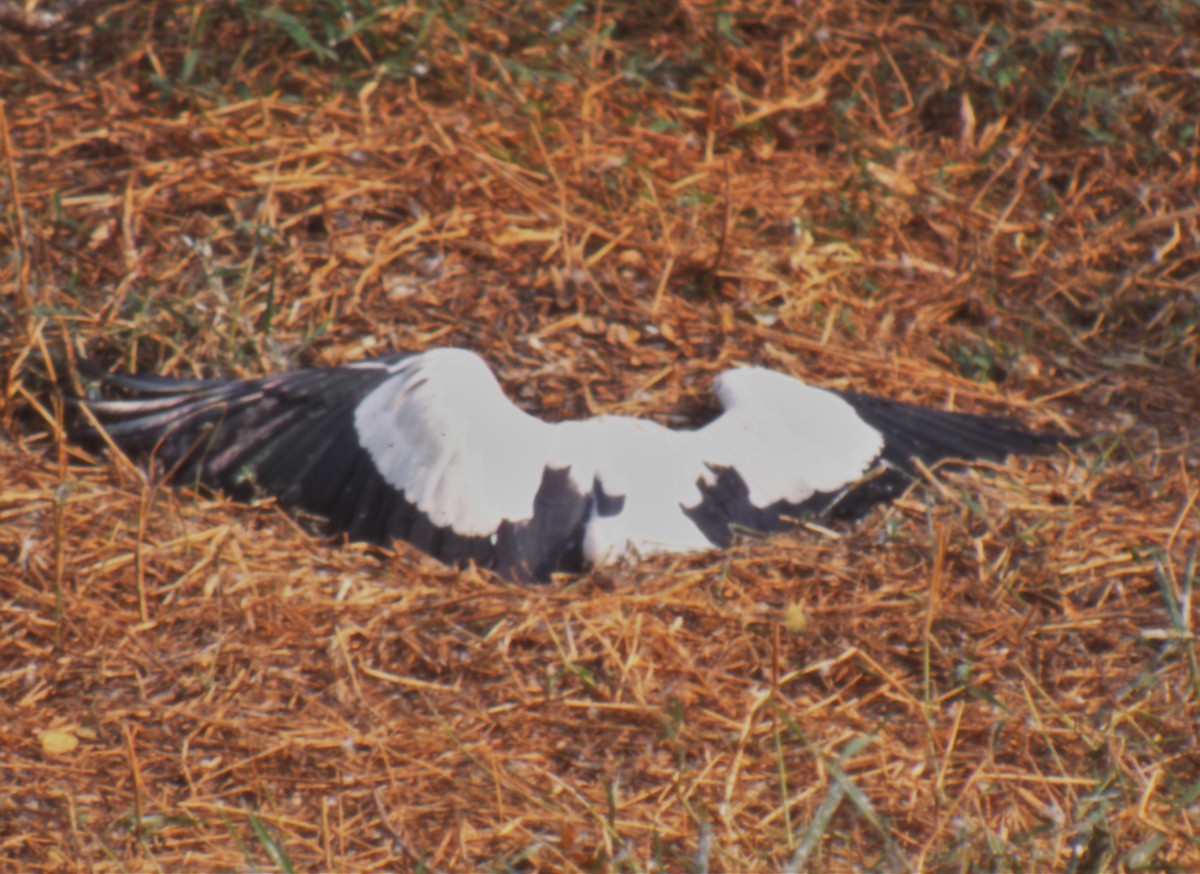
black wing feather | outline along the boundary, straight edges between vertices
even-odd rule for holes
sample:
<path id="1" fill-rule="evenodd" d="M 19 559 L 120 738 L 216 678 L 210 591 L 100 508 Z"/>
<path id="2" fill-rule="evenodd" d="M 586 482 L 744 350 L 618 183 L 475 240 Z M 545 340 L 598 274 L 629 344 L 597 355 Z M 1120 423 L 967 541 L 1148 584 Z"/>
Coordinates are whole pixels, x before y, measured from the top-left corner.
<path id="1" fill-rule="evenodd" d="M 928 466 L 947 461 L 999 460 L 1011 455 L 1040 454 L 1075 440 L 1062 432 L 1032 430 L 1009 418 L 941 410 L 856 392 L 839 392 L 862 420 L 882 434 L 884 444 L 880 459 L 884 466 L 843 491 L 832 493 L 818 493 L 792 511 L 813 513 L 843 520 L 859 518 L 875 505 L 896 498 L 912 485 L 917 475 L 916 461 Z"/>
<path id="2" fill-rule="evenodd" d="M 842 396 L 865 422 L 883 435 L 885 440 L 884 459 L 899 465 L 916 456 L 929 465 L 951 457 L 966 460 L 985 458 L 997 459 L 1012 454 L 1031 454 L 1046 451 L 1071 440 L 1069 436 L 1058 432 L 1032 431 L 1009 418 L 945 411 L 854 392 L 843 392 Z"/>

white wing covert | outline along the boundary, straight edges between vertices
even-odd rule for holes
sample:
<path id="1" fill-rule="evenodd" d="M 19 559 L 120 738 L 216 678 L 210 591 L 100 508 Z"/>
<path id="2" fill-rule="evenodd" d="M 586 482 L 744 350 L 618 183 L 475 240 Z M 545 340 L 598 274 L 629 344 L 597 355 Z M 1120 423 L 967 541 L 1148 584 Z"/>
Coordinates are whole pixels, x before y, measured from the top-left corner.
<path id="1" fill-rule="evenodd" d="M 710 463 L 735 469 L 746 482 L 750 500 L 762 508 L 780 501 L 800 503 L 816 492 L 832 492 L 862 477 L 879 457 L 884 445 L 883 435 L 863 421 L 848 402 L 833 392 L 808 385 L 784 374 L 761 368 L 746 367 L 725 372 L 716 381 L 713 389 L 725 412 L 701 431 L 712 444 Z"/>
<path id="2" fill-rule="evenodd" d="M 371 457 L 382 477 L 436 524 L 470 536 L 491 536 L 504 521 L 519 522 L 533 517 L 534 502 L 555 441 L 555 427 L 523 412 L 509 402 L 488 366 L 474 354 L 459 349 L 441 349 L 410 357 L 395 373 L 365 397 L 353 414 L 359 441 Z"/>

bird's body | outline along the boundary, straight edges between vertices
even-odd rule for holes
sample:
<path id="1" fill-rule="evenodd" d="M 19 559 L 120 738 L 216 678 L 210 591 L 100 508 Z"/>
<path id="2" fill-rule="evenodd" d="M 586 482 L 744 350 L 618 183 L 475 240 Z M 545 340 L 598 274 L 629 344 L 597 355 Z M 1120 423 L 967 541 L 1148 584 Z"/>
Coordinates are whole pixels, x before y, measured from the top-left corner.
<path id="1" fill-rule="evenodd" d="M 771 532 L 808 513 L 834 512 L 849 516 L 904 489 L 916 459 L 926 463 L 1037 451 L 1057 443 L 1061 435 L 1032 433 L 1005 419 L 932 410 L 865 395 L 821 390 L 781 373 L 755 367 L 726 371 L 713 387 L 724 412 L 695 430 L 673 430 L 648 420 L 615 415 L 549 424 L 512 406 L 484 360 L 466 350 L 446 348 L 246 381 L 191 381 L 106 375 L 101 380 L 130 394 L 129 399 L 84 401 L 119 446 L 134 452 L 151 452 L 177 480 L 198 482 L 243 494 L 259 491 L 321 516 L 353 538 L 385 543 L 399 538 L 453 565 L 473 561 L 514 579 L 545 580 L 555 571 L 611 562 L 626 556 L 703 550 L 728 544 L 739 530 Z"/>

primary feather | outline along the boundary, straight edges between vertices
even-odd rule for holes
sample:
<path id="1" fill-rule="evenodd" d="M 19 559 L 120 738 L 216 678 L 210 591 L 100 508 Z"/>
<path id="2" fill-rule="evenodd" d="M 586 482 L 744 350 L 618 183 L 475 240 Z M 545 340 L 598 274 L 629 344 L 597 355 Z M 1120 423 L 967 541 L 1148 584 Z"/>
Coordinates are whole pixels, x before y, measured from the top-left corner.
<path id="1" fill-rule="evenodd" d="M 220 487 L 242 497 L 260 491 L 320 516 L 353 538 L 385 543 L 399 538 L 452 565 L 472 561 L 515 579 L 534 580 L 635 554 L 694 551 L 728 544 L 739 530 L 771 532 L 807 513 L 850 516 L 905 489 L 917 459 L 929 465 L 950 457 L 967 460 L 1038 451 L 1059 443 L 1063 435 L 1032 432 L 1006 419 L 928 409 L 862 394 L 818 389 L 779 372 L 758 368 L 733 369 L 719 376 L 713 389 L 724 412 L 700 429 L 675 431 L 648 420 L 617 416 L 547 423 L 512 406 L 485 361 L 466 350 L 448 348 L 243 381 L 199 381 L 105 374 L 100 381 L 128 394 L 124 399 L 84 400 L 117 444 L 130 452 L 151 453 L 178 480 Z"/>

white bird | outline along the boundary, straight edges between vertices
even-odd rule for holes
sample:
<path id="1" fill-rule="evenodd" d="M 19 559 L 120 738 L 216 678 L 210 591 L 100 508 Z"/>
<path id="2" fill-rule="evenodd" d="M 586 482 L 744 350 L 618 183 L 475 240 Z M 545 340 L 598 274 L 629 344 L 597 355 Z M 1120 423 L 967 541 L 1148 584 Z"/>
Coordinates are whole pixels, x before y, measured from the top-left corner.
<path id="1" fill-rule="evenodd" d="M 102 374 L 100 382 L 127 392 L 126 399 L 81 400 L 125 452 L 151 453 L 175 481 L 202 483 L 243 497 L 260 492 L 323 518 L 353 539 L 389 544 L 398 538 L 449 564 L 475 563 L 512 579 L 545 582 L 554 571 L 573 571 L 635 555 L 690 552 L 728 545 L 739 531 L 771 532 L 810 515 L 851 517 L 907 488 L 918 460 L 929 465 L 947 458 L 967 460 L 1041 451 L 1063 442 L 1062 434 L 1030 431 L 1008 419 L 935 410 L 857 393 L 819 389 L 785 374 L 753 366 L 728 370 L 713 383 L 722 413 L 695 430 L 674 430 L 645 419 L 608 415 L 577 421 L 547 423 L 514 407 L 482 358 L 461 348 L 437 349 L 242 381 L 203 381 Z"/>

